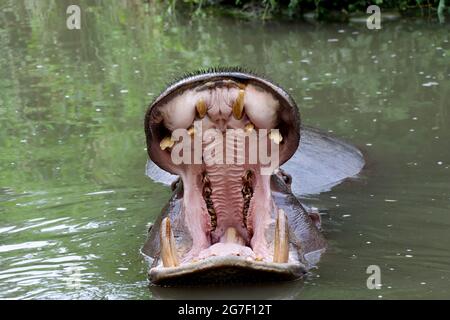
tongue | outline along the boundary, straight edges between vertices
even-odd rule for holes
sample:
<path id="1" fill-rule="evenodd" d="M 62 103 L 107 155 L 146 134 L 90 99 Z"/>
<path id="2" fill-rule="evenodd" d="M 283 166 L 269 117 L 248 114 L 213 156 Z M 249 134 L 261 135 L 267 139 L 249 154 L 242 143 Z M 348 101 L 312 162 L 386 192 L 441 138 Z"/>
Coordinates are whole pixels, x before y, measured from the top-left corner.
<path id="1" fill-rule="evenodd" d="M 251 248 L 239 244 L 233 243 L 217 243 L 202 251 L 199 255 L 199 259 L 204 259 L 213 256 L 229 256 L 231 255 L 244 257 L 248 257 L 252 259 L 257 258 Z"/>
<path id="2" fill-rule="evenodd" d="M 244 245 L 245 241 L 239 234 L 235 228 L 231 227 L 226 230 L 226 231 L 222 237 L 221 236 L 220 242 L 216 243 L 208 248 L 201 251 L 199 255 L 199 259 L 204 259 L 213 256 L 227 256 L 231 255 L 244 257 L 248 257 L 255 260 L 255 255 L 252 249 Z"/>

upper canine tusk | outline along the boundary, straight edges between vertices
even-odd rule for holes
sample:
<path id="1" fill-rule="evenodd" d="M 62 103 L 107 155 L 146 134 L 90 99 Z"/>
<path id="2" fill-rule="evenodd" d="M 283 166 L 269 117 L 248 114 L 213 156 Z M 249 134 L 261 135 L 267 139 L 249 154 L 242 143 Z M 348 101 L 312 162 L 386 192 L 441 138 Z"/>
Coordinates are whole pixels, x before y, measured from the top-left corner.
<path id="1" fill-rule="evenodd" d="M 275 231 L 274 247 L 274 251 L 273 262 L 278 263 L 284 263 L 288 262 L 289 256 L 289 242 L 288 227 L 288 223 L 287 218 L 285 212 L 281 209 L 279 209 L 277 215 Z"/>
<path id="2" fill-rule="evenodd" d="M 163 219 L 161 224 L 160 235 L 160 242 L 161 250 L 160 254 L 164 267 L 175 267 L 179 265 L 178 255 L 176 250 L 174 237 L 172 232 L 171 227 L 170 219 L 167 217 Z"/>
<path id="3" fill-rule="evenodd" d="M 196 108 L 198 115 L 201 119 L 205 116 L 207 111 L 207 107 L 205 101 L 201 98 L 197 101 L 196 106 Z"/>
<path id="4" fill-rule="evenodd" d="M 280 132 L 276 129 L 272 129 L 270 133 L 269 134 L 269 138 L 276 144 L 280 144 L 283 139 L 283 138 Z"/>
<path id="5" fill-rule="evenodd" d="M 243 114 L 244 106 L 245 90 L 241 89 L 240 88 L 238 95 L 238 96 L 233 104 L 232 108 L 233 116 L 238 120 L 240 120 L 242 118 Z"/>
<path id="6" fill-rule="evenodd" d="M 170 137 L 166 137 L 161 140 L 160 145 L 161 150 L 165 150 L 166 148 L 170 148 L 174 145 L 175 141 Z"/>

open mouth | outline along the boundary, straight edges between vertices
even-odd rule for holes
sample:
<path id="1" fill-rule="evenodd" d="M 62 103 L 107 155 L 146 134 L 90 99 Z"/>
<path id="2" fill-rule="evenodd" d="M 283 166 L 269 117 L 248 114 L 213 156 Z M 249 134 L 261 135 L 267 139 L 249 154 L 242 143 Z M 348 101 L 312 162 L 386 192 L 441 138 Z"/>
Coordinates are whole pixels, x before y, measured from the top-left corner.
<path id="1" fill-rule="evenodd" d="M 260 280 L 263 275 L 272 279 L 292 279 L 297 278 L 307 270 L 298 254 L 298 249 L 291 245 L 289 241 L 289 229 L 287 217 L 283 209 L 275 209 L 271 198 L 265 200 L 258 195 L 253 196 L 252 190 L 262 188 L 256 181 L 247 179 L 250 174 L 246 171 L 242 178 L 241 199 L 235 199 L 228 204 L 223 200 L 223 206 L 214 204 L 220 203 L 221 199 L 214 202 L 213 190 L 218 190 L 211 187 L 210 181 L 203 176 L 204 187 L 207 191 L 203 192 L 204 206 L 189 209 L 184 207 L 184 221 L 176 220 L 173 224 L 168 216 L 163 219 L 159 230 L 160 250 L 160 262 L 149 271 L 152 282 L 165 282 L 182 277 L 185 284 L 191 281 L 197 283 L 202 279 L 206 282 L 219 282 L 230 281 L 230 276 L 235 280 Z M 186 223 L 185 228 L 194 231 L 196 226 L 192 217 L 196 214 L 189 211 L 204 212 L 205 208 L 209 216 L 203 215 L 197 218 L 203 219 L 199 225 L 203 227 L 200 231 L 190 232 L 192 244 L 189 249 L 185 245 L 186 238 L 184 231 L 172 226 Z M 233 194 L 229 192 L 229 199 L 233 198 Z M 263 211 L 262 208 L 270 208 Z"/>
<path id="2" fill-rule="evenodd" d="M 145 123 L 149 156 L 159 167 L 180 177 L 177 183 L 173 186 L 174 194 L 162 217 L 152 229 L 149 238 L 152 245 L 146 252 L 154 259 L 150 273 L 150 280 L 155 283 L 189 282 L 214 281 L 229 281 L 230 279 L 273 278 L 291 279 L 299 277 L 307 268 L 304 256 L 306 252 L 298 237 L 299 228 L 298 222 L 304 218 L 310 229 L 311 224 L 306 213 L 298 201 L 293 200 L 286 182 L 276 173 L 279 166 L 290 158 L 298 147 L 300 122 L 296 105 L 283 90 L 269 82 L 248 74 L 237 71 L 202 73 L 189 77 L 171 86 L 152 104 L 147 113 Z"/>

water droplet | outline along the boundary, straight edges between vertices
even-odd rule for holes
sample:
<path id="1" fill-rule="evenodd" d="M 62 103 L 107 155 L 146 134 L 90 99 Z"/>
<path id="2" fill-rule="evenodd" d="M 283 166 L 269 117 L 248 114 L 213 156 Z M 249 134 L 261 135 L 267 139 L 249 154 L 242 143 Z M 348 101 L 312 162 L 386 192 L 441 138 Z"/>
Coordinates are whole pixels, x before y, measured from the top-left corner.
<path id="1" fill-rule="evenodd" d="M 426 82 L 428 83 L 423 83 L 422 86 L 427 87 L 436 86 L 440 83 L 436 82 Z"/>

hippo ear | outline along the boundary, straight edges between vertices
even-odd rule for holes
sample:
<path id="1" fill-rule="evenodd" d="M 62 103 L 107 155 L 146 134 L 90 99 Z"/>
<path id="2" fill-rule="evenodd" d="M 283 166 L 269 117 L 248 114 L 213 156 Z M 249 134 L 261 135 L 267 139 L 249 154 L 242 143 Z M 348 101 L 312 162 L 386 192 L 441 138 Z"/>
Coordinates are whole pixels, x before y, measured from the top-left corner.
<path id="1" fill-rule="evenodd" d="M 307 195 L 316 194 L 330 190 L 333 186 L 337 185 L 347 178 L 356 176 L 362 169 L 365 163 L 364 158 L 360 150 L 353 146 L 339 139 L 313 128 L 307 127 L 302 127 L 299 147 L 291 159 L 286 162 L 281 168 L 292 176 L 292 190 L 295 195 Z"/>
<path id="2" fill-rule="evenodd" d="M 165 171 L 160 168 L 150 159 L 148 159 L 146 165 L 145 171 L 147 176 L 155 182 L 162 183 L 162 184 L 170 186 L 172 183 L 178 179 L 178 176 Z"/>

